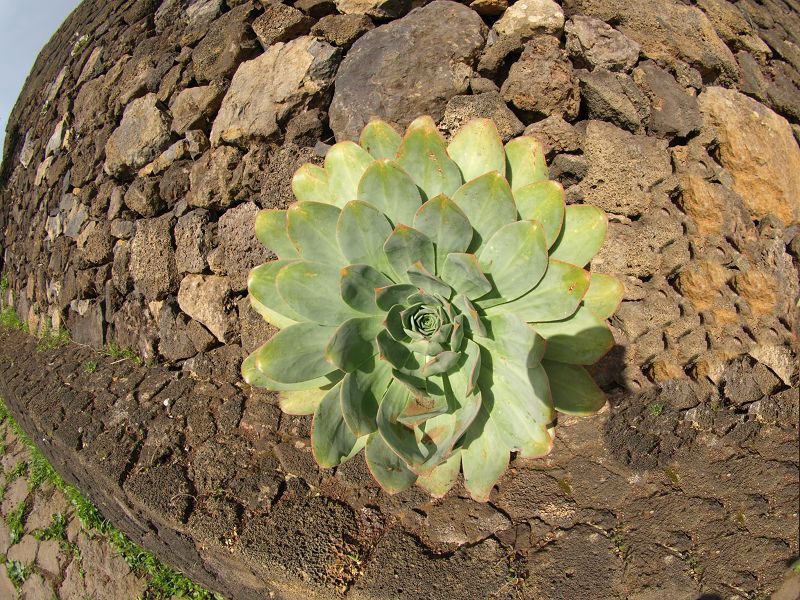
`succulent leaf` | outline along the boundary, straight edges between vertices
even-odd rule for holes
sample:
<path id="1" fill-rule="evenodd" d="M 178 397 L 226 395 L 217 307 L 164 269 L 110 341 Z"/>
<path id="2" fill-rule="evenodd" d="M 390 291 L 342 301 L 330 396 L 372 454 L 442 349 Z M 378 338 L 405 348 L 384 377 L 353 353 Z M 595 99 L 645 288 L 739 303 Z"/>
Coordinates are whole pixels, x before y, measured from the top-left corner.
<path id="1" fill-rule="evenodd" d="M 415 214 L 414 227 L 428 237 L 436 246 L 436 272 L 439 273 L 447 255 L 453 252 L 465 252 L 473 239 L 473 229 L 468 218 L 458 206 L 447 196 L 439 195 L 426 202 Z"/>
<path id="2" fill-rule="evenodd" d="M 416 262 L 421 262 L 427 270 L 433 272 L 435 268 L 435 252 L 433 243 L 427 235 L 411 227 L 402 224 L 395 227 L 394 231 L 389 235 L 384 244 L 383 251 L 398 281 L 406 281 L 406 270 Z"/>
<path id="3" fill-rule="evenodd" d="M 339 217 L 336 231 L 339 247 L 349 264 L 364 264 L 371 265 L 382 271 L 389 271 L 389 265 L 383 250 L 384 242 L 392 232 L 392 228 L 385 215 L 371 205 L 365 202 L 355 200 L 346 203 Z"/>
<path id="4" fill-rule="evenodd" d="M 300 258 L 299 252 L 289 238 L 287 228 L 287 214 L 285 210 L 273 210 L 267 209 L 259 212 L 256 218 L 255 227 L 256 238 L 267 248 L 271 250 L 281 259 L 285 259 Z"/>
<path id="5" fill-rule="evenodd" d="M 382 329 L 382 317 L 355 317 L 345 321 L 339 326 L 331 337 L 325 351 L 326 358 L 331 364 L 348 373 L 354 371 L 378 352 L 376 336 Z"/>
<path id="6" fill-rule="evenodd" d="M 268 390 L 281 392 L 309 390 L 328 387 L 341 379 L 341 375 L 337 372 L 328 373 L 326 376 L 319 377 L 294 383 L 281 383 L 271 379 L 259 370 L 257 366 L 257 360 L 261 347 L 259 347 L 244 360 L 241 366 L 241 371 L 243 378 L 248 385 L 264 388 Z"/>
<path id="7" fill-rule="evenodd" d="M 614 277 L 609 275 L 597 273 L 592 273 L 589 287 L 583 299 L 583 304 L 601 319 L 606 319 L 611 317 L 618 308 L 622 300 L 624 293 L 624 288 L 621 282 Z"/>
<path id="8" fill-rule="evenodd" d="M 480 502 L 487 502 L 494 485 L 509 465 L 509 451 L 501 432 L 485 405 L 482 405 L 477 416 L 466 433 L 461 451 L 464 484 L 473 499 Z"/>
<path id="9" fill-rule="evenodd" d="M 547 341 L 547 345 L 544 357 L 548 359 L 570 364 L 587 365 L 593 364 L 602 358 L 614 345 L 614 338 L 607 324 L 599 318 L 588 308 L 581 306 L 574 314 L 564 320 L 538 323 L 532 323 L 532 327 Z"/>
<path id="10" fill-rule="evenodd" d="M 382 360 L 373 360 L 368 363 L 363 363 L 362 368 L 346 374 L 342 381 L 340 398 L 343 416 L 351 431 L 358 437 L 369 434 L 377 430 L 376 418 L 379 405 L 391 381 L 391 369 L 388 363 Z"/>
<path id="11" fill-rule="evenodd" d="M 505 173 L 506 159 L 502 141 L 494 122 L 488 119 L 476 119 L 470 121 L 460 128 L 449 144 L 447 149 L 448 155 L 459 165 L 465 182 L 490 172 Z"/>
<path id="12" fill-rule="evenodd" d="M 450 253 L 445 259 L 442 270 L 442 279 L 455 289 L 455 291 L 471 299 L 479 298 L 491 291 L 492 285 L 483 273 L 477 259 L 474 254 L 458 253 Z"/>
<path id="13" fill-rule="evenodd" d="M 357 193 L 358 199 L 370 203 L 379 209 L 396 225 L 412 225 L 415 213 L 423 203 L 422 194 L 413 180 L 396 162 L 388 160 L 379 160 L 369 166 L 360 180 Z"/>
<path id="14" fill-rule="evenodd" d="M 548 249 L 555 243 L 561 231 L 565 213 L 564 190 L 560 183 L 549 180 L 545 180 L 532 183 L 514 190 L 514 199 L 521 218 L 540 222 L 543 227 L 546 242 Z"/>
<path id="15" fill-rule="evenodd" d="M 310 201 L 324 203 L 331 203 L 328 187 L 328 177 L 324 168 L 308 163 L 300 167 L 293 177 L 291 184 L 293 193 L 299 201 Z"/>
<path id="16" fill-rule="evenodd" d="M 412 486 L 417 479 L 416 475 L 408 469 L 402 459 L 390 449 L 379 434 L 375 433 L 369 436 L 365 451 L 365 457 L 369 471 L 382 488 L 389 494 L 396 494 Z"/>
<path id="17" fill-rule="evenodd" d="M 517 314 L 510 312 L 501 312 L 485 319 L 489 326 L 487 337 L 480 339 L 480 344 L 486 348 L 492 355 L 504 361 L 531 367 L 538 365 L 544 356 L 547 345 L 544 338 L 530 325 L 521 319 Z"/>
<path id="18" fill-rule="evenodd" d="M 583 366 L 566 364 L 555 361 L 545 360 L 542 364 L 546 371 L 551 387 L 555 409 L 561 413 L 579 416 L 594 414 L 604 406 L 606 401 L 605 395 Z"/>
<path id="19" fill-rule="evenodd" d="M 340 288 L 341 296 L 345 303 L 356 310 L 368 314 L 379 315 L 386 312 L 379 307 L 376 301 L 376 294 L 378 289 L 386 289 L 393 286 L 392 282 L 381 272 L 366 264 L 351 264 L 340 271 L 341 279 Z"/>
<path id="20" fill-rule="evenodd" d="M 493 171 L 469 181 L 459 188 L 452 197 L 452 201 L 463 211 L 475 231 L 467 251 L 475 252 L 499 229 L 504 225 L 514 222 L 517 218 L 517 211 L 509 184 L 498 172 Z"/>
<path id="21" fill-rule="evenodd" d="M 340 286 L 341 276 L 338 268 L 329 264 L 311 261 L 294 261 L 280 269 L 275 279 L 277 289 L 281 297 L 293 310 L 306 319 L 320 324 L 335 326 L 349 318 L 363 315 L 344 302 L 341 295 Z"/>
<path id="22" fill-rule="evenodd" d="M 313 415 L 322 400 L 329 391 L 329 389 L 316 388 L 316 389 L 282 391 L 279 395 L 278 400 L 281 411 L 287 414 L 300 416 Z"/>
<path id="23" fill-rule="evenodd" d="M 452 292 L 451 288 L 439 278 L 428 271 L 422 263 L 418 262 L 407 269 L 406 274 L 408 280 L 414 285 L 431 294 L 438 294 L 445 297 L 449 297 Z"/>
<path id="24" fill-rule="evenodd" d="M 401 143 L 397 153 L 397 162 L 404 171 L 409 174 L 419 188 L 423 191 L 424 199 L 429 199 L 441 194 L 451 196 L 460 186 L 462 182 L 461 172 L 458 166 L 447 153 L 445 142 L 432 120 L 428 117 L 422 117 L 411 123 Z"/>
<path id="25" fill-rule="evenodd" d="M 248 289 L 252 306 L 266 321 L 279 328 L 285 327 L 305 319 L 285 302 L 278 292 L 275 281 L 277 274 L 283 267 L 297 261 L 287 260 L 289 261 L 280 260 L 270 263 L 266 263 L 252 270 L 248 277 Z"/>
<path id="26" fill-rule="evenodd" d="M 371 156 L 377 160 L 388 159 L 394 158 L 400 145 L 402 138 L 389 124 L 379 119 L 373 119 L 365 126 L 359 138 L 359 143 Z"/>
<path id="27" fill-rule="evenodd" d="M 391 383 L 380 405 L 376 420 L 381 437 L 389 448 L 396 454 L 412 469 L 425 462 L 425 457 L 421 451 L 414 431 L 405 426 L 399 419 L 405 412 L 412 400 L 412 395 L 408 388 L 397 380 L 395 375 L 395 380 Z"/>
<path id="28" fill-rule="evenodd" d="M 456 482 L 461 465 L 461 451 L 457 450 L 452 453 L 450 457 L 436 467 L 425 474 L 417 477 L 416 483 L 431 494 L 435 498 L 440 498 L 446 495 Z"/>
<path id="29" fill-rule="evenodd" d="M 333 145 L 328 151 L 325 158 L 325 171 L 327 175 L 329 202 L 342 208 L 345 203 L 356 199 L 359 181 L 367 168 L 374 160 L 370 154 L 356 143 L 349 141 L 344 141 Z"/>
<path id="30" fill-rule="evenodd" d="M 317 202 L 300 202 L 288 209 L 287 214 L 287 228 L 288 236 L 302 257 L 307 260 L 313 260 L 333 264 L 337 266 L 343 266 L 348 263 L 341 252 L 335 237 L 330 234 L 336 227 L 341 210 L 334 206 Z"/>
<path id="31" fill-rule="evenodd" d="M 487 315 L 497 314 L 499 311 L 514 312 L 522 319 L 529 322 L 555 321 L 563 319 L 575 312 L 589 286 L 589 273 L 578 267 L 559 261 L 551 259 L 544 276 L 535 288 L 521 297 L 508 303 L 495 306 L 487 309 Z"/>
<path id="32" fill-rule="evenodd" d="M 336 370 L 325 358 L 325 348 L 335 328 L 312 323 L 304 322 L 292 325 L 279 331 L 267 342 L 258 349 L 256 357 L 256 368 L 269 378 L 279 383 L 299 383 L 322 377 Z"/>
<path id="33" fill-rule="evenodd" d="M 506 160 L 506 177 L 514 192 L 523 187 L 534 182 L 548 180 L 549 174 L 541 143 L 531 137 L 523 136 L 510 141 L 505 145 Z"/>
<path id="34" fill-rule="evenodd" d="M 353 456 L 366 444 L 366 438 L 356 438 L 345 423 L 342 413 L 339 397 L 341 384 L 337 384 L 326 393 L 315 410 L 312 424 L 311 441 L 312 450 L 317 463 L 324 467 L 334 467 L 340 465 Z"/>
<path id="35" fill-rule="evenodd" d="M 477 302 L 483 307 L 489 307 L 521 296 L 536 286 L 544 275 L 548 265 L 548 258 L 543 228 L 538 221 L 516 221 L 499 228 L 484 245 L 479 255 L 480 265 L 490 278 L 493 285 L 493 293 Z"/>
<path id="36" fill-rule="evenodd" d="M 563 261 L 581 267 L 585 266 L 599 250 L 602 245 L 606 235 L 608 221 L 605 213 L 599 208 L 589 205 L 570 205 L 565 209 L 564 224 L 560 234 L 550 252 L 551 258 Z"/>

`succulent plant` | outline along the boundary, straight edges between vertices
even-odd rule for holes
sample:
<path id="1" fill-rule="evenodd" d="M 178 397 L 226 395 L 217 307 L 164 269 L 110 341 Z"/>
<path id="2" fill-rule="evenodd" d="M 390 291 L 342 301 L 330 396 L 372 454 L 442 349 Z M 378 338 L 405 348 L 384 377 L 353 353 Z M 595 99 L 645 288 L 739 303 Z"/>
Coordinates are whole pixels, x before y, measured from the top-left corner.
<path id="1" fill-rule="evenodd" d="M 484 501 L 508 464 L 511 451 L 528 458 L 546 455 L 552 448 L 555 411 L 580 416 L 599 411 L 606 399 L 584 367 L 599 360 L 614 344 L 605 320 L 618 308 L 623 288 L 615 278 L 583 269 L 603 244 L 607 226 L 606 214 L 598 208 L 580 204 L 565 206 L 562 186 L 550 180 L 541 145 L 531 137 L 518 137 L 504 145 L 493 122 L 484 118 L 467 122 L 447 144 L 429 116 L 412 121 L 403 138 L 385 122 L 374 120 L 363 129 L 359 144 L 345 140 L 329 148 L 323 167 L 305 164 L 293 176 L 292 189 L 298 201 L 287 210 L 263 210 L 256 220 L 256 236 L 280 258 L 251 270 L 248 286 L 252 306 L 280 331 L 245 360 L 241 370 L 247 383 L 278 392 L 281 410 L 292 415 L 313 414 L 312 447 L 316 461 L 323 467 L 339 466 L 364 448 L 367 465 L 380 486 L 393 494 L 416 483 L 437 497 L 446 494 L 463 470 L 464 486 L 475 500 Z"/>

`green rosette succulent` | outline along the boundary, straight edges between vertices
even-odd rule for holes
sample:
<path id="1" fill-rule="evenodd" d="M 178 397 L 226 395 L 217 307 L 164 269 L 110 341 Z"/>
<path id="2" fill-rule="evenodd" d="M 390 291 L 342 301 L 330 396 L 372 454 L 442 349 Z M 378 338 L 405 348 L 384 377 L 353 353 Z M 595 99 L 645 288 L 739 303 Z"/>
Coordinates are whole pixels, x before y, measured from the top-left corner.
<path id="1" fill-rule="evenodd" d="M 241 369 L 246 383 L 278 392 L 282 411 L 296 415 L 313 414 L 312 447 L 316 461 L 323 467 L 339 466 L 364 448 L 367 465 L 378 484 L 393 494 L 416 483 L 437 497 L 446 494 L 463 470 L 464 485 L 474 499 L 484 502 L 515 451 L 522 457 L 540 457 L 552 450 L 554 414 L 587 415 L 600 410 L 606 398 L 583 367 L 599 360 L 614 344 L 606 320 L 621 302 L 622 285 L 610 275 L 591 274 L 584 268 L 601 247 L 607 228 L 606 214 L 597 207 L 577 204 L 565 206 L 562 186 L 550 180 L 541 145 L 531 137 L 518 137 L 504 145 L 493 122 L 485 119 L 470 120 L 447 144 L 429 116 L 411 122 L 403 138 L 385 122 L 374 120 L 363 129 L 359 144 L 345 140 L 329 148 L 323 167 L 305 164 L 293 176 L 292 189 L 298 201 L 287 210 L 263 210 L 256 220 L 256 236 L 280 258 L 251 270 L 248 287 L 253 308 L 280 331 L 245 360 Z"/>

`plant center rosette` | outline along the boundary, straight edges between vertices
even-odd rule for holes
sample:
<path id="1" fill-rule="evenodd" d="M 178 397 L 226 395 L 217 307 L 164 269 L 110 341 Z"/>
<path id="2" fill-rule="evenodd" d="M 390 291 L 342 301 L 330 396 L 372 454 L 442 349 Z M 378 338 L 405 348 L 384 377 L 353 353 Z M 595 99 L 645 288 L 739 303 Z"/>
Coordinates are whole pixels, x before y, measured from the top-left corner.
<path id="1" fill-rule="evenodd" d="M 363 131 L 359 143 L 341 142 L 330 148 L 323 167 L 306 164 L 293 176 L 292 187 L 298 202 L 287 210 L 263 210 L 256 220 L 256 236 L 280 258 L 252 270 L 248 285 L 252 306 L 280 331 L 246 359 L 241 368 L 245 382 L 277 392 L 281 409 L 290 414 L 313 414 L 312 450 L 321 467 L 338 466 L 364 449 L 367 464 L 377 483 L 393 494 L 416 483 L 435 496 L 445 495 L 463 471 L 464 486 L 475 500 L 485 501 L 515 452 L 524 457 L 540 457 L 551 451 L 555 411 L 576 415 L 594 414 L 606 400 L 584 367 L 599 360 L 614 344 L 606 319 L 618 308 L 623 288 L 615 278 L 584 269 L 603 243 L 608 222 L 603 211 L 585 204 L 564 205 L 562 186 L 550 180 L 540 143 L 524 136 L 503 144 L 494 124 L 485 118 L 468 122 L 447 144 L 429 117 L 419 117 L 401 138 L 388 124 L 373 120 Z"/>

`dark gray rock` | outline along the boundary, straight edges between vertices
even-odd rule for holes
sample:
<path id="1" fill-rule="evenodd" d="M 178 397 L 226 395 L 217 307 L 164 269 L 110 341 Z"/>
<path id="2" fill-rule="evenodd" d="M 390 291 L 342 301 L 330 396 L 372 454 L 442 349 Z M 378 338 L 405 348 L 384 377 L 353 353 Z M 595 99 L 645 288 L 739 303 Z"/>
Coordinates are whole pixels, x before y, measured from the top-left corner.
<path id="1" fill-rule="evenodd" d="M 526 43 L 522 55 L 511 67 L 507 78 L 501 88 L 502 98 L 519 109 L 534 116 L 547 116 L 558 113 L 569 121 L 577 116 L 579 107 L 579 95 L 577 79 L 573 77 L 573 68 L 557 37 L 546 35 L 540 35 Z"/>
<path id="2" fill-rule="evenodd" d="M 575 14 L 565 25 L 565 31 L 567 35 L 566 49 L 576 66 L 589 69 L 596 68 L 604 68 L 610 70 L 630 71 L 636 64 L 641 48 L 638 44 L 599 19 Z"/>
<path id="3" fill-rule="evenodd" d="M 210 249 L 211 231 L 209 225 L 209 216 L 208 211 L 201 209 L 196 209 L 180 217 L 177 222 L 174 233 L 176 245 L 175 258 L 178 273 L 201 273 L 206 267 L 206 257 Z"/>
<path id="4" fill-rule="evenodd" d="M 253 10 L 252 4 L 245 4 L 227 12 L 210 24 L 208 32 L 192 53 L 192 62 L 195 79 L 204 82 L 231 76 L 240 63 L 254 56 L 259 51 L 259 45 L 249 24 L 248 19 Z"/>
<path id="5" fill-rule="evenodd" d="M 286 42 L 296 37 L 307 34 L 314 23 L 314 19 L 306 15 L 299 10 L 278 2 L 271 2 L 266 5 L 265 12 L 253 21 L 252 27 L 265 50 L 271 45 L 278 42 Z"/>
<path id="6" fill-rule="evenodd" d="M 159 180 L 156 178 L 142 177 L 137 177 L 125 193 L 124 198 L 125 205 L 131 210 L 144 217 L 152 217 L 156 215 L 165 208 L 164 204 L 160 196 L 159 187 Z"/>
<path id="7" fill-rule="evenodd" d="M 498 92 L 494 91 L 473 95 L 462 95 L 454 96 L 448 103 L 443 117 L 439 127 L 450 134 L 454 133 L 469 120 L 477 118 L 488 118 L 494 121 L 504 142 L 521 133 L 525 126 L 508 107 Z"/>
<path id="8" fill-rule="evenodd" d="M 646 61 L 638 66 L 633 75 L 634 79 L 649 99 L 651 108 L 647 126 L 648 132 L 659 137 L 686 136 L 702 127 L 703 121 L 696 98 L 687 94 L 669 73 L 651 61 Z"/>
<path id="9" fill-rule="evenodd" d="M 373 117 L 378 117 L 403 128 L 420 114 L 430 114 L 436 121 L 441 118 L 449 98 L 467 91 L 472 68 L 484 44 L 487 28 L 476 13 L 463 5 L 443 0 L 436 0 L 426 6 L 415 10 L 404 17 L 366 33 L 354 44 L 339 68 L 335 84 L 335 92 L 330 109 L 330 123 L 337 140 L 356 139 L 364 125 Z"/>
<path id="10" fill-rule="evenodd" d="M 477 70 L 480 75 L 490 79 L 494 77 L 502 71 L 507 69 L 510 65 L 522 52 L 527 39 L 519 35 L 502 35 L 498 37 L 494 36 L 490 36 L 478 63 Z"/>
<path id="11" fill-rule="evenodd" d="M 642 92 L 631 77 L 623 73 L 614 73 L 602 68 L 598 68 L 591 72 L 585 71 L 579 72 L 579 76 L 582 102 L 589 118 L 607 121 L 636 133 L 643 129 L 643 121 L 647 119 L 650 112 L 649 103 Z"/>
<path id="12" fill-rule="evenodd" d="M 90 302 L 86 300 L 72 302 L 67 318 L 67 325 L 72 341 L 81 344 L 85 344 L 97 348 L 102 348 L 104 344 L 104 323 L 103 313 L 99 301 Z"/>
<path id="13" fill-rule="evenodd" d="M 108 262 L 111 258 L 114 243 L 110 233 L 109 223 L 105 222 L 91 221 L 81 233 L 76 240 L 76 244 L 83 261 L 90 265 L 96 265 Z"/>
<path id="14" fill-rule="evenodd" d="M 172 243 L 172 228 L 174 224 L 174 217 L 168 214 L 158 218 L 138 220 L 136 232 L 131 242 L 130 270 L 136 287 L 148 301 L 161 299 L 177 290 L 177 275 L 174 250 Z"/>
<path id="15" fill-rule="evenodd" d="M 159 330 L 159 338 L 158 351 L 166 359 L 171 362 L 192 357 L 196 354 L 197 350 L 185 329 L 189 320 L 187 316 L 179 312 L 173 304 L 165 302 L 159 312 L 158 324 Z"/>
<path id="16" fill-rule="evenodd" d="M 246 202 L 226 211 L 219 219 L 217 238 L 224 254 L 224 269 L 229 278 L 231 288 L 234 292 L 246 289 L 247 285 L 247 277 L 250 269 L 265 262 L 275 256 L 257 240 L 255 234 L 255 220 L 259 210 L 254 202 Z"/>
<path id="17" fill-rule="evenodd" d="M 299 114 L 288 121 L 286 127 L 285 142 L 299 146 L 314 146 L 322 137 L 325 133 L 327 120 L 327 114 L 318 109 L 310 109 Z"/>
<path id="18" fill-rule="evenodd" d="M 347 14 L 343 15 L 328 15 L 324 17 L 311 28 L 311 34 L 321 38 L 334 45 L 346 48 L 352 45 L 353 42 L 368 31 L 372 30 L 375 26 L 372 21 L 367 15 L 361 14 Z"/>
<path id="19" fill-rule="evenodd" d="M 208 129 L 221 104 L 226 88 L 219 84 L 213 83 L 209 85 L 184 89 L 175 96 L 170 104 L 170 111 L 172 115 L 172 130 L 178 134 L 182 134 L 191 129 Z"/>
<path id="20" fill-rule="evenodd" d="M 294 6 L 310 16 L 317 19 L 323 18 L 324 16 L 336 14 L 337 10 L 336 6 L 333 0 L 297 0 L 294 4 Z"/>

